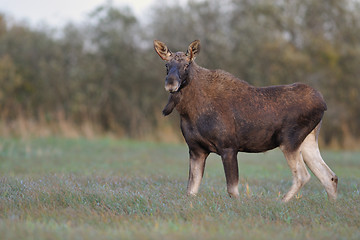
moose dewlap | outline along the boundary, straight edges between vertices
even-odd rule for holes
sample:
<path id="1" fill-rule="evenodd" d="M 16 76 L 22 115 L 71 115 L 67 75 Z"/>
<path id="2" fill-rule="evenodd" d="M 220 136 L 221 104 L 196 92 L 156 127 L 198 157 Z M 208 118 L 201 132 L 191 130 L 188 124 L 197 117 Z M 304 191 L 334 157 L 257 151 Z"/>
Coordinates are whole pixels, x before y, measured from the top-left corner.
<path id="1" fill-rule="evenodd" d="M 211 70 L 198 66 L 194 60 L 200 50 L 200 41 L 196 40 L 190 44 L 186 53 L 182 52 L 172 53 L 164 43 L 154 40 L 154 49 L 162 59 L 166 61 L 167 75 L 165 79 L 165 89 L 170 92 L 169 100 L 163 111 L 164 116 L 170 114 L 174 108 L 180 113 L 181 129 L 183 135 L 189 148 L 190 158 L 187 194 L 196 195 L 203 177 L 206 158 L 213 151 L 221 156 L 226 176 L 227 190 L 231 197 L 239 197 L 238 184 L 239 183 L 237 152 L 263 152 L 279 147 L 284 154 L 293 176 L 293 183 L 290 189 L 283 198 L 284 203 L 288 201 L 311 179 L 306 167 L 307 165 L 324 186 L 330 200 L 335 200 L 337 195 L 337 186 L 338 178 L 322 159 L 318 146 L 318 138 L 322 118 L 327 107 L 322 95 L 316 90 L 311 87 L 301 83 L 279 86 L 255 87 L 222 70 Z"/>

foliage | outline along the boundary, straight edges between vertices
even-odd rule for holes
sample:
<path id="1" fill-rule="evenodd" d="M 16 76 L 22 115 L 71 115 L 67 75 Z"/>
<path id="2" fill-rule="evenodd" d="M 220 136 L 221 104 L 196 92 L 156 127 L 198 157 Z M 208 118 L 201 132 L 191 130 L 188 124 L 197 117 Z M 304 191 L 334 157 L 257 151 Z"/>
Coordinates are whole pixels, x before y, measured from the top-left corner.
<path id="1" fill-rule="evenodd" d="M 200 65 L 209 68 L 221 68 L 257 86 L 303 82 L 310 84 L 322 92 L 328 104 L 328 109 L 323 124 L 322 138 L 327 145 L 336 142 L 341 145 L 349 145 L 347 139 L 357 139 L 360 133 L 360 93 L 359 69 L 360 57 L 360 5 L 358 1 L 345 0 L 320 2 L 312 0 L 299 1 L 239 0 L 212 1 L 190 0 L 184 4 L 162 1 L 151 8 L 146 24 L 135 17 L 129 8 L 118 8 L 108 2 L 94 10 L 88 17 L 86 25 L 70 24 L 57 32 L 46 29 L 34 29 L 22 23 L 10 22 L 4 16 L 0 16 L 0 82 L 2 86 L 0 93 L 0 116 L 2 123 L 10 124 L 19 117 L 46 125 L 55 122 L 69 122 L 81 129 L 86 123 L 101 133 L 111 132 L 118 136 L 141 137 L 158 134 L 165 124 L 160 114 L 167 97 L 163 87 L 164 70 L 161 61 L 152 50 L 153 38 L 165 41 L 173 51 L 186 50 L 187 44 L 196 39 L 201 39 L 202 51 L 197 60 Z M 172 118 L 170 125 L 177 129 L 177 119 Z"/>

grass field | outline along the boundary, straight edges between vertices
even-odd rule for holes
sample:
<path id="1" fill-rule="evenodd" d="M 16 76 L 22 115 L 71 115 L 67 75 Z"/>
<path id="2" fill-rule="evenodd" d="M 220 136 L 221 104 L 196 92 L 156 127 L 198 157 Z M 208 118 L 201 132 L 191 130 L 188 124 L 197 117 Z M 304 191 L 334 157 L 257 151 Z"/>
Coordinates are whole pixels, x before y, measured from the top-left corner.
<path id="1" fill-rule="evenodd" d="M 188 169 L 188 161 L 187 146 L 179 144 L 165 144 L 106 139 L 90 140 L 80 139 L 74 140 L 53 138 L 24 140 L 0 139 L 0 239 L 210 239 L 360 239 L 360 152 L 341 152 L 323 151 L 323 157 L 339 178 L 339 194 L 337 203 L 328 202 L 324 188 L 314 176 L 293 201 L 287 204 L 279 203 L 280 198 L 291 186 L 291 174 L 282 153 L 276 150 L 261 154 L 239 154 L 240 183 L 240 198 L 235 200 L 229 198 L 226 192 L 224 174 L 220 158 L 214 154 L 209 157 L 200 191 L 197 197 L 185 197 Z"/>

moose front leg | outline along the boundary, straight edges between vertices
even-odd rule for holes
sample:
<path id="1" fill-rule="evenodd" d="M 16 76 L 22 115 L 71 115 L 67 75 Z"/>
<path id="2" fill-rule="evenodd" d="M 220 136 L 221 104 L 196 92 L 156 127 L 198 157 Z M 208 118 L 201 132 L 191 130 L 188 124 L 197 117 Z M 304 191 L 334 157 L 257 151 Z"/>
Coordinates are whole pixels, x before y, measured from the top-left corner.
<path id="1" fill-rule="evenodd" d="M 197 150 L 190 150 L 189 172 L 189 176 L 187 188 L 187 195 L 196 195 L 198 192 L 199 188 L 204 172 L 205 165 L 206 159 L 209 154 L 203 151 Z"/>
<path id="2" fill-rule="evenodd" d="M 239 197 L 238 183 L 239 183 L 238 163 L 237 158 L 237 151 L 231 150 L 233 149 L 229 149 L 224 151 L 221 155 L 225 173 L 227 186 L 227 190 L 230 197 L 234 197 L 235 198 Z"/>

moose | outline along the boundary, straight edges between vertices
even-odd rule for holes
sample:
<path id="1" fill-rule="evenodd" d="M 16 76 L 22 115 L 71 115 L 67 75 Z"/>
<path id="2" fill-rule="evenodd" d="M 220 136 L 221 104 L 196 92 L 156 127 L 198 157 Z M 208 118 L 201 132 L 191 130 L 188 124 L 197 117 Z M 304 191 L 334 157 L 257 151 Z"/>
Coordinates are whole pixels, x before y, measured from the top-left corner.
<path id="1" fill-rule="evenodd" d="M 165 80 L 165 88 L 170 94 L 168 102 L 163 111 L 164 116 L 169 115 L 175 108 L 180 115 L 180 122 L 181 130 L 189 149 L 189 175 L 187 189 L 187 195 L 197 195 L 203 175 L 207 156 L 211 153 L 215 153 L 221 156 L 226 178 L 227 190 L 230 197 L 238 198 L 239 194 L 238 186 L 239 182 L 238 164 L 237 157 L 238 152 L 260 153 L 279 147 L 283 153 L 292 172 L 293 180 L 290 190 L 283 196 L 282 201 L 287 203 L 310 179 L 309 168 L 325 187 L 329 200 L 336 200 L 338 178 L 322 159 L 318 145 L 318 138 L 323 116 L 327 106 L 320 92 L 302 83 L 296 83 L 289 85 L 262 87 L 256 87 L 222 70 L 210 70 L 197 65 L 194 61 L 200 50 L 200 41 L 196 40 L 191 43 L 186 52 L 179 52 L 173 53 L 162 41 L 154 40 L 154 48 L 157 53 L 166 63 L 167 74 Z"/>

